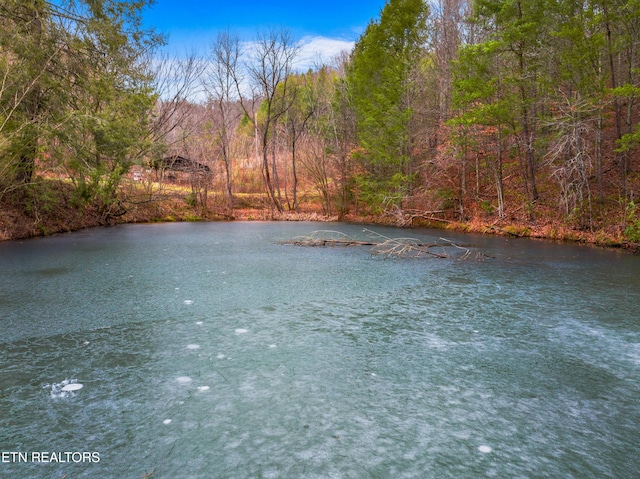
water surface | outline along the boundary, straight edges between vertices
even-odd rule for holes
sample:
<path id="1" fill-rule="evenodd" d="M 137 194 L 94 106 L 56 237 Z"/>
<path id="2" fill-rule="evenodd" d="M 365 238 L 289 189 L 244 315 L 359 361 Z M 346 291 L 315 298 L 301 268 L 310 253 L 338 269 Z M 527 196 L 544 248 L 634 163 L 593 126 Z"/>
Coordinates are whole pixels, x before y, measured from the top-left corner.
<path id="1" fill-rule="evenodd" d="M 640 258 L 616 252 L 527 240 L 445 234 L 491 257 L 483 261 L 427 258 L 410 259 L 373 257 L 367 247 L 305 248 L 280 243 L 329 225 L 309 223 L 211 223 L 197 224 L 129 225 L 0 245 L 0 452 L 98 452 L 99 461 L 55 462 L 7 460 L 0 463 L 0 477 L 83 477 L 226 478 L 284 477 L 299 478 L 404 478 L 517 477 L 632 478 L 640 468 Z M 415 236 L 426 242 L 436 241 L 444 232 L 373 228 L 390 236 Z M 334 224 L 328 227 L 363 238 L 361 226 Z"/>

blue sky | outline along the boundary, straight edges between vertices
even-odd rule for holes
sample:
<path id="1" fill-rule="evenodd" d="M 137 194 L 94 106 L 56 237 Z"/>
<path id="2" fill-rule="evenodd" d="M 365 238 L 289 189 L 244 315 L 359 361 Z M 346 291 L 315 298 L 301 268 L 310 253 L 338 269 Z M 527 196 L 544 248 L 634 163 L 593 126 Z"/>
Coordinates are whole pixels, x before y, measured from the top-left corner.
<path id="1" fill-rule="evenodd" d="M 168 50 L 175 54 L 203 51 L 210 45 L 219 31 L 228 30 L 249 42 L 259 30 L 263 32 L 270 28 L 286 28 L 303 47 L 305 57 L 310 58 L 315 55 L 327 60 L 342 49 L 349 49 L 364 30 L 371 19 L 377 19 L 386 0 L 322 0 L 316 1 L 294 0 L 269 0 L 265 1 L 247 0 L 156 0 L 155 4 L 144 12 L 145 25 L 168 35 Z"/>

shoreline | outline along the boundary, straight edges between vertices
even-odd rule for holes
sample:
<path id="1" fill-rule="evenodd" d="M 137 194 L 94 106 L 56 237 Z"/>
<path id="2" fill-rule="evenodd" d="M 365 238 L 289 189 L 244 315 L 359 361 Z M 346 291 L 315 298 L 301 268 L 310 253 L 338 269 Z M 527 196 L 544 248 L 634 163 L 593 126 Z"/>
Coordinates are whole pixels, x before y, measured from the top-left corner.
<path id="1" fill-rule="evenodd" d="M 114 226 L 120 224 L 143 224 L 187 222 L 282 221 L 303 221 L 332 223 L 341 222 L 366 225 L 380 225 L 408 229 L 420 227 L 448 231 L 486 235 L 533 239 L 570 244 L 583 244 L 588 246 L 625 251 L 634 254 L 640 254 L 640 244 L 628 242 L 616 235 L 601 230 L 592 232 L 575 230 L 562 225 L 546 224 L 539 225 L 505 221 L 489 223 L 476 218 L 464 222 L 448 220 L 426 219 L 413 220 L 408 224 L 399 224 L 396 218 L 390 216 L 356 215 L 350 214 L 341 218 L 337 215 L 326 215 L 315 212 L 293 212 L 275 213 L 270 210 L 252 209 L 238 209 L 233 211 L 233 216 L 210 212 L 205 216 L 198 216 L 191 213 L 186 215 L 174 214 L 156 216 L 147 214 L 140 215 L 130 214 L 108 220 L 101 220 L 97 215 L 74 211 L 65 215 L 68 221 L 60 221 L 60 215 L 48 219 L 41 217 L 35 220 L 24 215 L 17 215 L 15 211 L 0 211 L 0 241 L 16 241 L 84 230 L 93 228 Z"/>

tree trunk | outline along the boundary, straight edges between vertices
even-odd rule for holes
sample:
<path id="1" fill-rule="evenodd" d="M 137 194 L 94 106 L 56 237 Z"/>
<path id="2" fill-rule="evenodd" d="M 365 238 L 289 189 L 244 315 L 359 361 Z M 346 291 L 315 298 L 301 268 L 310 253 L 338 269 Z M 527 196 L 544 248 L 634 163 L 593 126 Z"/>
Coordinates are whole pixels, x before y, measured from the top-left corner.
<path id="1" fill-rule="evenodd" d="M 605 1 L 603 5 L 604 10 L 605 24 L 607 43 L 607 51 L 609 63 L 611 87 L 614 90 L 618 85 L 616 71 L 614 63 L 614 57 L 612 35 L 609 19 L 608 5 Z M 620 168 L 620 176 L 622 191 L 622 195 L 625 199 L 627 195 L 627 186 L 626 182 L 627 166 L 626 153 L 616 153 L 617 161 Z M 615 125 L 616 133 L 616 142 L 622 138 L 622 107 L 619 99 L 615 94 L 613 98 L 614 102 Z"/>
<path id="2" fill-rule="evenodd" d="M 598 110 L 598 115 L 596 125 L 596 141 L 595 164 L 596 176 L 598 191 L 598 202 L 602 203 L 604 200 L 603 175 L 602 154 L 603 132 L 603 123 L 602 112 Z"/>
<path id="3" fill-rule="evenodd" d="M 539 199 L 536 183 L 535 172 L 535 147 L 534 132 L 531 123 L 531 116 L 528 108 L 526 104 L 528 98 L 524 87 L 521 87 L 521 98 L 522 104 L 521 111 L 525 153 L 525 157 L 530 195 L 531 193 L 530 202 L 532 203 Z"/>
<path id="4" fill-rule="evenodd" d="M 37 127 L 42 112 L 41 89 L 39 84 L 35 83 L 24 99 L 25 111 L 27 124 L 23 131 L 19 140 L 20 150 L 16 175 L 16 182 L 27 184 L 31 183 L 35 169 L 35 163 L 37 152 L 38 134 Z M 39 51 L 42 47 L 42 19 L 45 6 L 40 0 L 35 0 L 27 7 L 28 15 L 25 25 L 25 33 L 29 36 L 35 50 Z M 37 56 L 32 71 L 39 73 L 45 69 L 45 61 Z"/>
<path id="5" fill-rule="evenodd" d="M 503 157 L 502 136 L 501 128 L 502 127 L 498 126 L 498 140 L 497 144 L 498 148 L 495 172 L 495 176 L 496 186 L 498 201 L 498 217 L 503 218 L 505 214 L 504 209 L 504 202 L 503 179 L 503 162 L 502 155 Z"/>
<path id="6" fill-rule="evenodd" d="M 294 128 L 292 139 L 292 166 L 293 184 L 292 188 L 293 202 L 291 209 L 294 211 L 296 211 L 298 207 L 297 191 L 298 179 L 297 175 L 296 154 L 296 149 L 297 141 L 296 132 Z"/>

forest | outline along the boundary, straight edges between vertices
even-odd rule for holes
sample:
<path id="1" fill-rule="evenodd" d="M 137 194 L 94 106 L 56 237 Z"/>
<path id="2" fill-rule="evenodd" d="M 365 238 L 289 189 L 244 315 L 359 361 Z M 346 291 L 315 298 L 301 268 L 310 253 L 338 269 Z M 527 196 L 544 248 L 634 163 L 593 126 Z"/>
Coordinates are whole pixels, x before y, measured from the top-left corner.
<path id="1" fill-rule="evenodd" d="M 10 239 L 117 222 L 216 219 L 276 219 L 319 218 L 447 227 L 475 231 L 612 244 L 640 244 L 638 151 L 640 147 L 640 0 L 389 0 L 360 36 L 352 50 L 304 72 L 295 68 L 301 44 L 286 30 L 266 27 L 248 42 L 231 31 L 221 32 L 206 48 L 206 54 L 177 59 L 163 54 L 164 36 L 143 27 L 142 17 L 152 0 L 4 0 L 0 5 L 0 239 Z"/>

